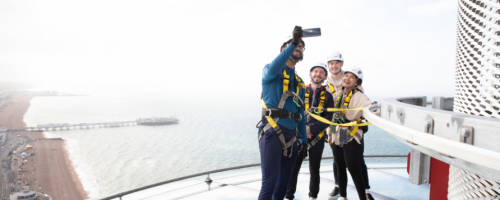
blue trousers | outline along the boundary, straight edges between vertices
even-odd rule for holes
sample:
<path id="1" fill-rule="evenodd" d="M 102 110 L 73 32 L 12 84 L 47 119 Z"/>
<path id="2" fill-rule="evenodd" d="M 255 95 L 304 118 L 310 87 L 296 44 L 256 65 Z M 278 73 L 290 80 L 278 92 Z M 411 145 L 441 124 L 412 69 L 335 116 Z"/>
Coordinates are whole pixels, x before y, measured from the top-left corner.
<path id="1" fill-rule="evenodd" d="M 272 129 L 267 130 L 259 143 L 259 146 L 261 158 L 262 182 L 261 190 L 259 196 L 259 200 L 283 200 L 285 196 L 289 182 L 291 178 L 293 170 L 297 160 L 298 155 L 299 141 L 298 139 L 292 146 L 288 148 L 288 155 L 284 157 L 281 144 L 275 131 Z M 296 130 L 291 130 L 279 125 L 287 142 L 296 134 Z M 259 126 L 259 132 L 266 124 L 264 123 Z M 287 157 L 292 153 L 291 157 Z"/>
<path id="2" fill-rule="evenodd" d="M 360 149 L 358 158 L 359 158 L 358 164 L 359 170 L 361 174 L 364 181 L 365 190 L 366 189 L 370 189 L 369 180 L 368 176 L 367 167 L 364 158 L 364 136 L 361 141 L 361 147 Z M 338 178 L 337 170 L 337 166 L 334 158 L 333 163 L 333 168 L 335 183 L 337 185 L 339 185 Z"/>

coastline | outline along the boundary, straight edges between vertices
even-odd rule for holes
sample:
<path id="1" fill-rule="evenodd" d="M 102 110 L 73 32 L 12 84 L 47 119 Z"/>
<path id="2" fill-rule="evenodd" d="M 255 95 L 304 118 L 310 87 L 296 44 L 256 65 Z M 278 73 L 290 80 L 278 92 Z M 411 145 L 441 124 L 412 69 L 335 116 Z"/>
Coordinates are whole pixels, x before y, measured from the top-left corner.
<path id="1" fill-rule="evenodd" d="M 31 139 L 36 139 L 38 140 L 28 143 L 34 146 L 35 156 L 27 157 L 29 162 L 21 166 L 26 170 L 28 182 L 31 186 L 30 190 L 34 190 L 38 192 L 42 192 L 49 195 L 54 199 L 88 199 L 89 197 L 82 184 L 71 162 L 64 140 L 58 139 L 47 139 L 42 132 L 35 132 L 25 131 L 23 132 L 16 132 L 12 134 L 22 137 L 26 136 Z M 5 127 L 25 127 L 24 116 L 29 109 L 32 96 L 21 96 L 15 98 L 15 102 L 1 109 L 0 116 L 0 124 Z"/>

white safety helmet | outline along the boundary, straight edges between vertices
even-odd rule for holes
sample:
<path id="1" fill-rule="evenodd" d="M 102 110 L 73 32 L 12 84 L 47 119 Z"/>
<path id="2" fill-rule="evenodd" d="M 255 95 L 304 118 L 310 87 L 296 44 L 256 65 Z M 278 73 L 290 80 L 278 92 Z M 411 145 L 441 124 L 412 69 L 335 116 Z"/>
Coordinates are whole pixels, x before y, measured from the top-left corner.
<path id="1" fill-rule="evenodd" d="M 344 74 L 348 73 L 352 73 L 352 74 L 356 75 L 357 78 L 361 80 L 361 84 L 363 80 L 363 73 L 361 69 L 362 68 L 356 67 L 346 67 L 348 68 L 344 69 Z"/>
<path id="2" fill-rule="evenodd" d="M 335 60 L 343 62 L 344 61 L 343 57 L 341 53 L 337 51 L 334 51 L 330 53 L 327 57 L 327 64 L 330 61 Z"/>
<path id="3" fill-rule="evenodd" d="M 311 66 L 310 72 L 311 72 L 315 69 L 313 68 L 319 67 L 323 68 L 323 69 L 325 72 L 325 76 L 329 75 L 328 74 L 328 70 L 327 65 L 323 62 L 316 62 L 313 66 L 312 68 Z"/>

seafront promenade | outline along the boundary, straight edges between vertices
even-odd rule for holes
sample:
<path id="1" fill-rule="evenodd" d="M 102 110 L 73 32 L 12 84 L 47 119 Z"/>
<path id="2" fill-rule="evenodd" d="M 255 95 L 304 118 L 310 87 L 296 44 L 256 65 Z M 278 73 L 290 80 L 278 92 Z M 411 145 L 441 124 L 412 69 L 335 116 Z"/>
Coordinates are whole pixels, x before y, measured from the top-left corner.
<path id="1" fill-rule="evenodd" d="M 1 139 L 3 143 L 0 144 L 1 148 L 0 156 L 2 169 L 1 167 L 0 173 L 1 181 L 0 180 L 1 195 L 1 199 L 5 199 L 9 198 L 9 194 L 12 192 L 22 190 L 16 183 L 16 179 L 19 175 L 17 170 L 13 170 L 13 166 L 19 167 L 17 161 L 20 159 L 16 159 L 13 152 L 28 142 L 29 139 L 24 137 L 18 137 L 14 135 L 8 133 L 0 134 Z"/>
<path id="2" fill-rule="evenodd" d="M 0 155 L 2 163 L 0 186 L 1 199 L 9 199 L 10 194 L 20 191 L 27 188 L 32 191 L 36 191 L 36 195 L 49 195 L 54 199 L 89 199 L 72 165 L 71 161 L 65 148 L 65 141 L 60 139 L 45 138 L 42 131 L 24 131 L 20 130 L 15 132 L 7 131 L 1 133 L 6 138 L 0 139 L 0 146 L 3 147 Z M 0 128 L 5 130 L 11 127 L 26 127 L 23 118 L 29 107 L 32 96 L 19 94 L 17 95 L 10 95 L 9 98 L 3 98 L 3 107 L 0 107 Z"/>

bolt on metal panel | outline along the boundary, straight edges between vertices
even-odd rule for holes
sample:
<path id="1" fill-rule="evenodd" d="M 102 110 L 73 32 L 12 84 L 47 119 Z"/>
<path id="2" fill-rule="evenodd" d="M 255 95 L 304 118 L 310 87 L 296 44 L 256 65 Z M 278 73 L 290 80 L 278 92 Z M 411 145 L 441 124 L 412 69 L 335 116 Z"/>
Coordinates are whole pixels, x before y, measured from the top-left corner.
<path id="1" fill-rule="evenodd" d="M 467 126 L 474 125 L 474 137 L 471 141 L 473 146 L 493 151 L 500 152 L 500 145 L 492 141 L 500 141 L 500 120 L 498 119 L 467 115 L 449 111 L 441 110 L 418 106 L 410 105 L 401 102 L 418 102 L 407 98 L 400 98 L 398 99 L 386 99 L 382 102 L 380 107 L 381 111 L 381 117 L 393 123 L 401 125 L 420 132 L 431 132 L 432 130 L 433 135 L 454 141 L 459 142 L 461 137 L 460 130 L 461 126 Z M 412 138 L 404 138 L 394 137 L 398 140 L 414 149 L 447 163 L 489 178 L 500 182 L 500 172 L 496 171 L 483 166 L 475 165 L 466 161 L 458 159 L 431 149 L 426 148 L 411 142 Z M 430 124 L 434 128 L 426 130 Z M 421 99 L 421 97 L 414 97 Z M 390 132 L 387 132 L 393 136 Z"/>

